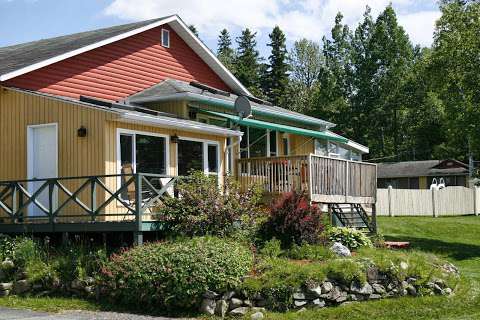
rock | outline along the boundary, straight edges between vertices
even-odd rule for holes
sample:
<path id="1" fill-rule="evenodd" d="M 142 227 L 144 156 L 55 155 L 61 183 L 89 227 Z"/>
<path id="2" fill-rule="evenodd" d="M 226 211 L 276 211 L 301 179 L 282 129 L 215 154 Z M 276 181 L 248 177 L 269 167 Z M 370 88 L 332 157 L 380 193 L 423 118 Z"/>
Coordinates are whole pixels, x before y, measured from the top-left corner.
<path id="1" fill-rule="evenodd" d="M 293 299 L 298 300 L 302 300 L 306 299 L 306 297 L 304 293 L 300 291 L 296 291 L 298 292 L 293 293 Z"/>
<path id="2" fill-rule="evenodd" d="M 327 294 L 326 293 L 326 298 L 331 301 L 335 301 L 341 296 L 342 292 L 339 286 L 334 286 L 332 290 Z"/>
<path id="3" fill-rule="evenodd" d="M 27 272 L 23 271 L 18 273 L 17 274 L 17 279 L 18 279 L 21 280 L 19 279 L 23 280 L 28 278 L 28 276 Z"/>
<path id="4" fill-rule="evenodd" d="M 417 292 L 416 288 L 412 285 L 408 285 L 406 289 L 409 295 L 413 296 L 417 296 Z"/>
<path id="5" fill-rule="evenodd" d="M 322 293 L 322 287 L 320 286 L 315 286 L 317 287 L 307 288 L 307 291 L 308 295 L 317 298 L 315 297 L 320 297 L 320 296 Z"/>
<path id="6" fill-rule="evenodd" d="M 323 294 L 328 293 L 332 290 L 334 286 L 333 285 L 331 282 L 327 281 L 323 283 L 322 282 L 321 289 Z"/>
<path id="7" fill-rule="evenodd" d="M 200 308 L 200 312 L 204 314 L 210 315 L 214 315 L 215 314 L 216 304 L 215 300 L 212 299 L 204 298 L 201 304 Z"/>
<path id="8" fill-rule="evenodd" d="M 377 294 L 370 294 L 368 297 L 369 299 L 374 300 L 381 299 L 382 297 L 381 295 Z"/>
<path id="9" fill-rule="evenodd" d="M 71 287 L 74 291 L 75 290 L 83 291 L 85 287 L 85 285 L 82 280 L 76 279 L 71 282 Z"/>
<path id="10" fill-rule="evenodd" d="M 215 314 L 220 317 L 223 318 L 225 317 L 228 311 L 229 306 L 227 302 L 225 300 L 221 299 L 216 302 L 215 310 Z"/>
<path id="11" fill-rule="evenodd" d="M 315 307 L 319 307 L 320 308 L 325 307 L 326 304 L 324 300 L 320 299 L 316 298 L 318 299 L 313 300 L 312 303 Z"/>
<path id="12" fill-rule="evenodd" d="M 306 311 L 307 309 L 304 307 L 300 309 L 295 313 L 302 313 Z"/>
<path id="13" fill-rule="evenodd" d="M 233 316 L 243 316 L 248 313 L 249 309 L 248 307 L 239 307 L 232 310 L 231 310 L 229 314 Z"/>
<path id="14" fill-rule="evenodd" d="M 262 307 L 252 307 L 251 310 L 253 312 L 266 312 L 266 309 Z"/>
<path id="15" fill-rule="evenodd" d="M 14 290 L 16 294 L 21 294 L 26 292 L 30 290 L 31 288 L 31 286 L 28 280 L 19 280 L 14 283 Z"/>
<path id="16" fill-rule="evenodd" d="M 417 278 L 411 277 L 410 277 L 406 279 L 407 283 L 411 284 L 416 282 L 417 280 Z"/>
<path id="17" fill-rule="evenodd" d="M 309 301 L 303 300 L 294 300 L 294 305 L 297 309 L 298 308 L 305 306 L 308 302 Z"/>
<path id="18" fill-rule="evenodd" d="M 347 300 L 350 301 L 358 301 L 358 296 L 354 294 L 350 294 L 347 296 Z"/>
<path id="19" fill-rule="evenodd" d="M 443 289 L 439 285 L 435 283 L 433 287 L 433 291 L 437 294 L 439 294 L 443 295 L 444 293 Z"/>
<path id="20" fill-rule="evenodd" d="M 351 252 L 350 251 L 347 247 L 342 244 L 338 242 L 335 242 L 329 249 L 337 255 L 342 257 L 346 257 L 351 256 Z"/>
<path id="21" fill-rule="evenodd" d="M 384 286 L 383 285 L 374 283 L 373 285 L 372 283 L 372 287 L 375 293 L 380 294 L 382 295 L 386 293 L 386 290 Z"/>
<path id="22" fill-rule="evenodd" d="M 406 289 L 409 285 L 410 284 L 406 281 L 402 281 L 401 284 L 401 288 Z"/>
<path id="23" fill-rule="evenodd" d="M 9 260 L 11 259 L 8 259 L 4 260 L 1 264 L 1 269 L 5 270 L 9 270 L 13 269 L 15 265 L 14 265 L 13 261 Z"/>
<path id="24" fill-rule="evenodd" d="M 378 268 L 374 267 L 368 267 L 367 270 L 367 278 L 368 282 L 375 282 L 379 280 L 379 273 Z"/>
<path id="25" fill-rule="evenodd" d="M 255 300 L 255 303 L 254 303 L 256 307 L 265 307 L 267 304 L 267 300 L 262 298 L 262 299 Z"/>
<path id="26" fill-rule="evenodd" d="M 252 301 L 251 301 L 247 299 L 248 300 L 244 300 L 243 302 L 244 306 L 250 307 L 254 306 L 253 305 Z"/>
<path id="27" fill-rule="evenodd" d="M 214 299 L 218 298 L 219 294 L 216 293 L 212 291 L 209 290 L 207 291 L 203 294 L 203 298 L 208 299 Z"/>
<path id="28" fill-rule="evenodd" d="M 348 293 L 342 291 L 339 296 L 335 301 L 337 303 L 342 303 L 346 301 L 347 301 L 348 295 Z"/>
<path id="29" fill-rule="evenodd" d="M 363 286 L 356 282 L 352 282 L 350 287 L 350 291 L 353 293 L 361 294 L 365 295 L 369 295 L 373 293 L 373 289 L 371 285 L 369 283 L 365 283 Z"/>
<path id="30" fill-rule="evenodd" d="M 444 289 L 444 294 L 447 295 L 451 295 L 453 292 L 454 291 L 450 288 L 448 287 Z"/>
<path id="31" fill-rule="evenodd" d="M 6 276 L 3 270 L 0 268 L 0 282 L 3 281 L 5 281 L 3 280 L 7 277 Z"/>
<path id="32" fill-rule="evenodd" d="M 94 294 L 95 292 L 95 287 L 93 286 L 85 286 L 84 290 L 85 292 L 86 293 L 90 295 L 90 294 Z"/>
<path id="33" fill-rule="evenodd" d="M 445 289 L 446 285 L 444 281 L 440 279 L 436 279 L 434 282 L 434 284 L 438 285 L 439 287 L 443 289 L 444 287 Z"/>
<path id="34" fill-rule="evenodd" d="M 252 314 L 251 317 L 252 320 L 257 320 L 262 319 L 264 318 L 264 314 L 261 312 L 256 312 Z"/>
<path id="35" fill-rule="evenodd" d="M 235 296 L 235 291 L 229 291 L 225 293 L 224 293 L 222 297 L 222 299 L 227 300 L 229 300 Z"/>
<path id="36" fill-rule="evenodd" d="M 8 282 L 6 283 L 0 283 L 0 291 L 11 290 L 13 288 L 13 284 L 12 282 Z"/>
<path id="37" fill-rule="evenodd" d="M 460 274 L 459 273 L 459 271 L 457 267 L 451 263 L 448 262 L 441 266 L 442 270 L 448 273 Z"/>
<path id="38" fill-rule="evenodd" d="M 231 311 L 232 310 L 243 306 L 243 301 L 240 299 L 236 298 L 232 298 L 230 301 L 229 307 Z"/>
<path id="39" fill-rule="evenodd" d="M 399 266 L 400 266 L 400 269 L 405 270 L 407 270 L 409 266 L 406 262 L 402 261 Z"/>

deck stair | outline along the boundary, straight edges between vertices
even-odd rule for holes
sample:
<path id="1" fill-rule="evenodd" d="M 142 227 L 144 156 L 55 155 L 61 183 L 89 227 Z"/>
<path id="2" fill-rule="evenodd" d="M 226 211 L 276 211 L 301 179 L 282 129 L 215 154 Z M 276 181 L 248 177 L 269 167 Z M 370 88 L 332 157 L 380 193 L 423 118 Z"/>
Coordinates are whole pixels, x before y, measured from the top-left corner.
<path id="1" fill-rule="evenodd" d="M 338 219 L 343 226 L 348 227 L 359 229 L 367 230 L 372 233 L 375 232 L 374 225 L 361 204 L 339 203 L 330 204 L 332 214 Z"/>

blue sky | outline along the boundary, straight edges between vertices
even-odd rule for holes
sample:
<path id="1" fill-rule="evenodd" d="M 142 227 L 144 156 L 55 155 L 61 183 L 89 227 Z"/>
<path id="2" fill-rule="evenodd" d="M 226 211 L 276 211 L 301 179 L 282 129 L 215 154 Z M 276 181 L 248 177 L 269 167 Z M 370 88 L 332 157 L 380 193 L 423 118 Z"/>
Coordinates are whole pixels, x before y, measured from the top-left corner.
<path id="1" fill-rule="evenodd" d="M 215 52 L 218 33 L 224 26 L 231 32 L 233 37 L 237 36 L 242 28 L 249 27 L 257 32 L 259 48 L 263 55 L 267 55 L 268 32 L 277 24 L 286 32 L 289 46 L 295 41 L 303 37 L 319 42 L 323 36 L 329 34 L 336 13 L 340 11 L 345 15 L 345 22 L 354 28 L 361 18 L 366 5 L 371 6 L 374 17 L 391 2 L 397 11 L 399 21 L 407 31 L 413 43 L 427 46 L 431 44 L 434 22 L 440 15 L 436 0 L 262 0 L 128 0 L 0 0 L 0 46 L 4 46 L 125 23 L 178 13 L 187 23 L 196 25 L 202 39 Z"/>

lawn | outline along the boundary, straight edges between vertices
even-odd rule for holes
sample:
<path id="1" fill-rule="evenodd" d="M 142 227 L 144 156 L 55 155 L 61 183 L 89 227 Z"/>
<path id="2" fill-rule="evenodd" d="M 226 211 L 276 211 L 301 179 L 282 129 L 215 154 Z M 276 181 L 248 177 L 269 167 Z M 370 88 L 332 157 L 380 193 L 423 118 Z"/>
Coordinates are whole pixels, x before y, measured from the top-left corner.
<path id="1" fill-rule="evenodd" d="M 461 287 L 453 297 L 439 297 L 403 298 L 354 304 L 333 308 L 306 311 L 299 314 L 292 312 L 285 314 L 276 313 L 268 315 L 268 319 L 359 319 L 387 319 L 392 320 L 409 319 L 456 319 L 460 320 L 475 319 L 480 319 L 480 217 L 469 217 L 427 218 L 414 217 L 410 218 L 398 217 L 394 218 L 382 217 L 378 219 L 379 231 L 389 240 L 411 241 L 411 248 L 435 253 L 447 259 L 459 267 L 463 278 Z"/>
<path id="2" fill-rule="evenodd" d="M 462 320 L 473 319 L 480 319 L 480 217 L 424 218 L 393 218 L 381 217 L 378 221 L 380 231 L 388 240 L 395 240 L 410 241 L 412 248 L 438 254 L 458 266 L 462 274 L 462 284 L 453 297 L 444 297 L 403 298 L 359 303 L 333 308 L 310 310 L 301 313 L 291 312 L 285 314 L 279 313 L 269 313 L 266 319 L 354 319 L 387 319 L 392 320 L 409 319 L 458 319 Z M 14 307 L 53 311 L 72 309 L 94 310 L 105 308 L 95 304 L 76 299 L 46 298 L 24 298 L 10 297 L 0 299 L 0 306 Z"/>

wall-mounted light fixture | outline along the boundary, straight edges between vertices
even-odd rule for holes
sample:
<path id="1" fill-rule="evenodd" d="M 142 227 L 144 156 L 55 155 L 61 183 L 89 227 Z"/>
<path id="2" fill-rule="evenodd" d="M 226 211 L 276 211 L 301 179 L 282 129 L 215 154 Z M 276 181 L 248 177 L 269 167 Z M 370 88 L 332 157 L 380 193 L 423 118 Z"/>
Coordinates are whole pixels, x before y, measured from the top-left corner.
<path id="1" fill-rule="evenodd" d="M 77 136 L 80 137 L 86 137 L 87 135 L 87 129 L 82 125 L 81 127 L 77 129 Z"/>
<path id="2" fill-rule="evenodd" d="M 171 144 L 172 143 L 176 143 L 174 144 L 178 143 L 179 138 L 177 134 L 174 134 L 174 135 L 170 137 Z"/>

